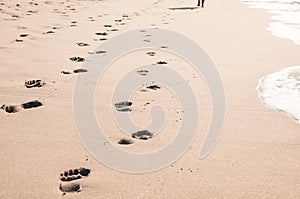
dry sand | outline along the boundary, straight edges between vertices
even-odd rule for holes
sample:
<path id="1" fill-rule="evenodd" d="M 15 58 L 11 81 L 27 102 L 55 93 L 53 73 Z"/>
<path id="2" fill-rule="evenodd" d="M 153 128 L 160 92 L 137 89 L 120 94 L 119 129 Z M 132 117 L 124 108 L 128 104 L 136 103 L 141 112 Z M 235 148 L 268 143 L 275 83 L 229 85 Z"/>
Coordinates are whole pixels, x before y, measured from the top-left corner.
<path id="1" fill-rule="evenodd" d="M 115 0 L 97 1 L 24 1 L 12 0 L 0 2 L 0 21 L 1 25 L 0 36 L 0 105 L 18 105 L 35 100 L 40 100 L 44 106 L 31 109 L 23 109 L 20 105 L 17 113 L 0 112 L 0 153 L 0 164 L 2 168 L 0 198 L 56 198 L 60 197 L 81 198 L 299 198 L 300 125 L 282 114 L 266 108 L 260 103 L 255 89 L 260 77 L 283 67 L 300 64 L 299 53 L 300 47 L 287 40 L 274 37 L 265 29 L 269 20 L 269 15 L 262 10 L 251 9 L 237 0 L 225 0 L 207 1 L 205 9 L 187 10 L 173 10 L 167 9 L 195 5 L 195 1 L 150 0 L 140 1 L 136 0 L 126 1 Z M 201 117 L 198 135 L 190 148 L 183 157 L 167 168 L 153 173 L 133 175 L 116 171 L 101 164 L 89 154 L 80 141 L 73 119 L 72 98 L 74 83 L 78 74 L 62 74 L 61 71 L 71 71 L 81 67 L 81 63 L 69 61 L 69 57 L 87 57 L 89 52 L 101 44 L 100 38 L 109 38 L 126 31 L 146 27 L 167 28 L 184 34 L 200 44 L 214 61 L 222 77 L 226 94 L 226 119 L 222 133 L 215 148 L 209 156 L 202 160 L 198 159 L 199 149 L 210 121 L 211 113 L 210 97 L 203 81 L 197 77 L 199 81 L 193 80 L 192 71 L 180 69 L 184 63 L 175 69 L 188 79 L 195 90 L 200 103 Z M 105 121 L 101 121 L 104 129 L 111 133 L 112 142 L 117 142 L 120 137 L 118 130 L 114 125 L 110 112 L 109 96 L 114 84 L 127 69 L 131 59 L 125 59 L 113 64 L 124 64 L 124 68 L 119 71 L 112 66 L 106 77 L 106 83 L 97 91 L 96 102 L 96 116 L 107 115 Z M 75 181 L 80 183 L 81 192 L 63 194 L 59 189 L 61 172 L 82 167 L 92 170 L 89 176 Z M 140 151 L 151 150 L 164 145 L 171 140 L 173 130 L 177 128 L 175 121 L 167 123 L 165 133 L 147 142 L 138 142 L 125 150 Z M 173 58 L 160 52 L 152 58 L 143 52 L 134 56 L 137 64 L 157 61 L 164 59 L 172 62 Z M 166 100 L 168 93 L 162 90 L 160 95 L 146 96 L 168 106 L 177 107 L 176 102 Z M 24 80 L 39 79 L 47 83 L 42 87 L 29 89 L 24 86 Z M 132 99 L 137 105 L 133 110 L 140 110 L 146 97 L 138 94 Z M 132 114 L 136 120 L 147 121 L 142 114 Z M 108 31 L 108 36 L 98 36 L 94 33 Z M 89 46 L 79 47 L 78 42 L 88 43 Z M 111 24 L 113 28 L 104 28 L 104 24 Z M 122 19 L 122 24 L 115 19 Z M 26 37 L 19 36 L 27 33 Z"/>

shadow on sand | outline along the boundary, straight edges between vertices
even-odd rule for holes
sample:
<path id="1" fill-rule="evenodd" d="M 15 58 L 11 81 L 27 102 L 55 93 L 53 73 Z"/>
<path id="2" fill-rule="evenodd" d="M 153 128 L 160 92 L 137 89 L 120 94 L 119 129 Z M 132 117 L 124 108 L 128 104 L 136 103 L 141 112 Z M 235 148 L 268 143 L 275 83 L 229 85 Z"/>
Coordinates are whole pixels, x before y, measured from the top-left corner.
<path id="1" fill-rule="evenodd" d="M 198 7 L 175 7 L 171 8 L 168 9 L 172 10 L 192 10 L 200 8 Z"/>

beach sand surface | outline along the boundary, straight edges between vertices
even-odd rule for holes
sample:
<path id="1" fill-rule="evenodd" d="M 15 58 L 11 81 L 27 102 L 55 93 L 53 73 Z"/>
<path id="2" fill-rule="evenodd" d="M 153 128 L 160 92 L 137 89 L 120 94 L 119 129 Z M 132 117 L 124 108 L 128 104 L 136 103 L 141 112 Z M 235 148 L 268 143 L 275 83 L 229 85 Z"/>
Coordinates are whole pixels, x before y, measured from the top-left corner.
<path id="1" fill-rule="evenodd" d="M 136 0 L 124 1 L 116 0 L 94 1 L 46 1 L 42 0 L 28 1 L 0 1 L 0 58 L 0 105 L 18 105 L 35 100 L 42 102 L 43 106 L 30 109 L 21 109 L 16 113 L 0 112 L 0 165 L 3 170 L 0 180 L 0 198 L 207 198 L 299 198 L 300 125 L 280 112 L 268 109 L 261 104 L 257 96 L 256 86 L 260 77 L 288 66 L 300 65 L 300 46 L 288 40 L 274 37 L 266 29 L 271 17 L 263 10 L 249 8 L 243 3 L 236 0 L 225 0 L 207 1 L 204 9 L 179 9 L 196 5 L 194 1 L 147 0 L 141 1 Z M 183 156 L 171 165 L 161 170 L 145 174 L 130 174 L 113 170 L 98 162 L 84 147 L 78 135 L 73 117 L 72 103 L 74 84 L 78 74 L 71 72 L 81 67 L 82 62 L 71 62 L 70 57 L 88 57 L 90 53 L 103 42 L 102 38 L 110 38 L 127 31 L 142 28 L 164 28 L 179 32 L 197 42 L 207 53 L 215 64 L 222 78 L 226 96 L 226 117 L 222 132 L 214 149 L 205 159 L 199 159 L 199 150 L 208 130 L 212 114 L 211 99 L 204 78 L 196 74 L 190 65 L 173 55 L 158 51 L 155 56 L 148 56 L 143 50 L 121 58 L 112 64 L 97 90 L 95 97 L 95 110 L 98 118 L 105 118 L 98 123 L 115 144 L 124 136 L 115 124 L 111 112 L 111 96 L 117 81 L 133 67 L 163 60 L 174 66 L 174 70 L 186 78 L 194 91 L 199 103 L 200 120 L 197 135 L 191 146 Z M 163 105 L 168 112 L 165 127 L 161 134 L 147 141 L 135 141 L 134 145 L 118 147 L 131 152 L 150 152 L 172 141 L 179 126 L 180 114 L 176 114 L 176 108 L 180 108 L 180 104 L 171 97 L 171 93 L 163 88 L 155 92 L 141 93 L 137 92 L 131 99 L 134 105 L 131 115 L 136 122 L 142 125 L 149 125 L 148 108 L 143 109 L 143 105 L 149 100 Z M 73 182 L 80 183 L 80 192 L 63 194 L 59 188 L 61 181 L 59 176 L 62 172 L 82 167 L 91 169 L 89 176 Z M 47 84 L 41 87 L 28 89 L 24 85 L 24 81 L 38 78 Z M 79 41 L 90 45 L 78 46 Z M 62 74 L 61 71 L 70 71 L 72 74 Z M 108 35 L 95 35 L 106 31 Z"/>

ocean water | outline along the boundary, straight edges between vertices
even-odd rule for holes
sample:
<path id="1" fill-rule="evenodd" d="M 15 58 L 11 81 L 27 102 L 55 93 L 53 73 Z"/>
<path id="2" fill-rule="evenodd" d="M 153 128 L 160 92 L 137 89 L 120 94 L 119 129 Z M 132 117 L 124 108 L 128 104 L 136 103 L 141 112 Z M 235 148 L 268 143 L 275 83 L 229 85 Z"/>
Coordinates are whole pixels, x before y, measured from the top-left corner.
<path id="1" fill-rule="evenodd" d="M 248 5 L 253 8 L 259 8 L 267 10 L 270 13 L 274 15 L 270 18 L 273 20 L 269 25 L 267 29 L 275 36 L 292 40 L 297 44 L 300 45 L 300 0 L 241 0 Z"/>
<path id="2" fill-rule="evenodd" d="M 288 67 L 276 72 L 274 72 L 261 78 L 257 87 L 259 97 L 264 105 L 272 109 L 278 110 L 286 114 L 300 123 L 300 61 L 298 66 L 294 66 Z M 291 40 L 297 45 L 300 45 L 300 0 L 241 0 L 251 7 L 265 9 L 274 16 L 271 17 L 272 21 L 267 28 L 274 36 Z M 300 57 L 300 50 L 299 52 L 299 59 Z"/>
<path id="3" fill-rule="evenodd" d="M 294 66 L 285 68 L 277 72 L 275 72 L 264 77 L 259 80 L 259 84 L 257 88 L 259 94 L 260 100 L 261 98 L 263 104 L 270 108 L 278 110 L 283 112 L 294 119 L 300 123 L 300 66 Z"/>

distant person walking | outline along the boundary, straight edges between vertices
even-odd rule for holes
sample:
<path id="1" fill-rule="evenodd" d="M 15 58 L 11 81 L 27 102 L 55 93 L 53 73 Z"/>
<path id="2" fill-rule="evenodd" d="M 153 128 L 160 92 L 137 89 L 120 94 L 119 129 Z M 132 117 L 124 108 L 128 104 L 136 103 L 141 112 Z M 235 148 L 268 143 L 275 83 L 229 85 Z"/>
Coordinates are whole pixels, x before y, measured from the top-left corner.
<path id="1" fill-rule="evenodd" d="M 201 7 L 204 7 L 204 4 L 205 0 L 201 0 Z M 196 6 L 200 6 L 200 0 L 198 0 L 198 5 Z"/>

